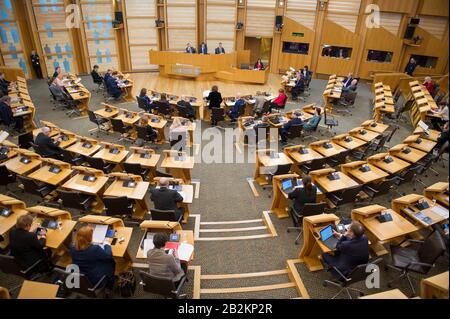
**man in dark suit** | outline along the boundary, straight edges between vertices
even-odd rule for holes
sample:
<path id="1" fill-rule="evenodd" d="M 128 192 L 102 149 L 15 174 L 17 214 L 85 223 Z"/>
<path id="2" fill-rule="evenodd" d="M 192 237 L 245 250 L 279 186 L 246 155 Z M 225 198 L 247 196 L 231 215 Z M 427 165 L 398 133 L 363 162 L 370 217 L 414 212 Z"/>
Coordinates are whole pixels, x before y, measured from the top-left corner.
<path id="1" fill-rule="evenodd" d="M 196 113 L 194 108 L 191 104 L 189 98 L 185 96 L 181 96 L 181 98 L 177 103 L 177 107 L 178 109 L 183 108 L 186 110 L 187 116 L 190 120 L 194 121 Z"/>
<path id="2" fill-rule="evenodd" d="M 343 83 L 343 87 L 345 88 L 350 86 L 353 80 L 352 73 L 349 73 L 347 77 L 345 77 L 342 83 Z"/>
<path id="3" fill-rule="evenodd" d="M 3 72 L 0 72 L 0 88 L 1 94 L 2 92 L 4 96 L 8 95 L 10 82 L 5 79 L 5 76 Z"/>
<path id="4" fill-rule="evenodd" d="M 225 54 L 225 51 L 223 47 L 222 48 L 222 44 L 220 41 L 218 45 L 220 45 L 216 48 L 215 49 L 215 54 Z"/>
<path id="5" fill-rule="evenodd" d="M 33 218 L 31 215 L 22 215 L 17 220 L 15 229 L 11 230 L 9 237 L 10 241 L 11 253 L 23 269 L 27 269 L 39 260 L 43 259 L 45 262 L 35 270 L 43 271 L 47 269 L 50 265 L 48 252 L 45 248 L 46 242 L 46 232 L 44 228 L 36 234 L 37 227 L 32 228 Z"/>
<path id="6" fill-rule="evenodd" d="M 42 79 L 43 78 L 42 73 L 40 62 L 40 58 L 38 54 L 37 54 L 35 50 L 33 50 L 30 57 L 32 66 L 35 72 L 38 79 Z"/>
<path id="7" fill-rule="evenodd" d="M 282 128 L 280 128 L 280 134 L 282 142 L 282 143 L 286 143 L 287 141 L 288 133 L 292 125 L 303 125 L 303 122 L 301 118 L 301 113 L 298 111 L 294 111 L 293 116 L 293 118 L 286 123 L 284 124 Z"/>
<path id="8" fill-rule="evenodd" d="M 199 49 L 199 53 L 202 54 L 208 54 L 208 50 L 207 46 L 205 42 L 202 42 L 200 45 Z"/>
<path id="9" fill-rule="evenodd" d="M 369 257 L 368 239 L 364 234 L 364 227 L 358 222 L 352 222 L 346 233 L 343 235 L 337 232 L 333 231 L 333 235 L 339 239 L 334 254 L 325 253 L 321 256 L 324 263 L 330 267 L 336 267 L 342 274 L 347 275 L 357 266 L 368 263 Z M 332 272 L 338 279 L 340 276 L 332 270 Z"/>
<path id="10" fill-rule="evenodd" d="M 188 42 L 185 50 L 187 54 L 188 53 L 195 54 L 196 52 L 195 48 L 191 46 L 190 42 L 189 44 Z"/>
<path id="11" fill-rule="evenodd" d="M 39 147 L 40 155 L 44 157 L 49 157 L 57 159 L 61 159 L 62 154 L 62 150 L 59 146 L 60 141 L 56 141 L 56 142 L 49 136 L 50 132 L 50 128 L 46 127 L 43 127 L 40 133 L 36 136 L 35 140 L 35 144 Z"/>
<path id="12" fill-rule="evenodd" d="M 11 107 L 11 97 L 7 95 L 0 98 L 0 123 L 2 123 L 7 126 L 14 124 L 14 128 L 19 132 L 23 132 L 24 122 L 23 117 L 21 116 L 14 116 L 14 114 Z"/>
<path id="13" fill-rule="evenodd" d="M 151 189 L 151 195 L 150 197 L 154 204 L 155 209 L 162 210 L 174 210 L 177 216 L 177 219 L 184 214 L 184 207 L 178 207 L 176 204 L 183 201 L 183 197 L 175 190 L 169 189 L 169 180 L 164 177 L 160 179 L 159 184 L 160 187 L 158 188 Z"/>

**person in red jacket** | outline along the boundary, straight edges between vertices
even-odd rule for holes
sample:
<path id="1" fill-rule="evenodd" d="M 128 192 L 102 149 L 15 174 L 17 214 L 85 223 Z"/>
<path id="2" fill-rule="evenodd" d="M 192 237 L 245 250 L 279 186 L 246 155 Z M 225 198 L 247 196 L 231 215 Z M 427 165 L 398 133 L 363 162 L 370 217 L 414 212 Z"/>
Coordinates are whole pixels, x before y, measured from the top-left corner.
<path id="1" fill-rule="evenodd" d="M 272 110 L 272 108 L 284 108 L 287 99 L 287 95 L 285 94 L 284 89 L 279 88 L 279 94 L 276 98 L 271 101 L 269 108 L 269 112 L 273 111 Z"/>
<path id="2" fill-rule="evenodd" d="M 430 94 L 432 94 L 434 90 L 434 85 L 432 80 L 431 77 L 427 76 L 426 78 L 425 76 L 425 80 L 423 84 L 427 89 Z"/>

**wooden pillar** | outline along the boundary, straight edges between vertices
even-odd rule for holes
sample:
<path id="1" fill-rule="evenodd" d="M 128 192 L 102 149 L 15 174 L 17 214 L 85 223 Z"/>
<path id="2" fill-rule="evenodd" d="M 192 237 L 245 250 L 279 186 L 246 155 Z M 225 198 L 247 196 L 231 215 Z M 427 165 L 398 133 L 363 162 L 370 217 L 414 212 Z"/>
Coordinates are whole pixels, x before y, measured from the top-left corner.
<path id="1" fill-rule="evenodd" d="M 314 77 L 317 77 L 317 72 L 316 72 L 318 61 L 318 57 L 321 53 L 321 41 L 324 22 L 327 12 L 327 2 L 324 2 L 324 6 L 323 4 L 322 8 L 318 2 L 316 13 L 315 29 L 315 37 L 314 44 L 312 50 L 312 56 L 310 69 L 314 72 Z"/>
<path id="2" fill-rule="evenodd" d="M 274 29 L 272 41 L 272 45 L 270 61 L 270 73 L 275 74 L 279 74 L 279 63 L 280 49 L 282 45 L 281 41 L 282 35 L 282 31 L 278 31 L 274 24 Z M 275 15 L 284 17 L 286 4 L 286 0 L 276 0 Z"/>
<path id="3" fill-rule="evenodd" d="M 246 17 L 246 4 L 247 4 L 246 0 L 236 0 L 237 2 L 236 23 L 241 22 L 245 26 L 241 29 L 237 29 L 236 27 L 235 44 L 235 50 L 238 51 L 244 50 L 245 43 L 245 39 Z"/>

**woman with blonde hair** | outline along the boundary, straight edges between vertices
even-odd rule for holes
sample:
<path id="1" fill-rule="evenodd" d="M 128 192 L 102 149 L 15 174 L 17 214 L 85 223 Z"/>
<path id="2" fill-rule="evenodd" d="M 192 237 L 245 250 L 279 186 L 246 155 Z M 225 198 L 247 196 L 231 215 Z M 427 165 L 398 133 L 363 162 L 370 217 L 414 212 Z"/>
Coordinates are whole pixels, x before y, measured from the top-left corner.
<path id="1" fill-rule="evenodd" d="M 89 226 L 83 226 L 77 231 L 74 244 L 70 246 L 70 252 L 72 259 L 72 264 L 77 265 L 81 273 L 87 276 L 92 285 L 97 284 L 104 275 L 107 292 L 106 290 L 107 295 L 112 292 L 114 285 L 115 262 L 112 254 L 112 250 L 110 244 L 106 242 L 100 245 L 92 243 L 93 235 L 93 228 Z"/>

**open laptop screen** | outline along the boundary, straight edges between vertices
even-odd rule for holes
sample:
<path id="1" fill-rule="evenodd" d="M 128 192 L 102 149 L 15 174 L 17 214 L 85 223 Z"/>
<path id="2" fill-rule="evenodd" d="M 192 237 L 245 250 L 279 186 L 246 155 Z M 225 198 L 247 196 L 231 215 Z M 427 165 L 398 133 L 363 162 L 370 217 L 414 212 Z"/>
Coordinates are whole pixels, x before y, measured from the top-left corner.
<path id="1" fill-rule="evenodd" d="M 282 189 L 284 190 L 289 189 L 293 187 L 292 180 L 290 179 L 285 179 L 287 180 L 283 180 L 282 183 Z"/>
<path id="2" fill-rule="evenodd" d="M 323 228 L 320 232 L 320 236 L 322 241 L 325 241 L 331 237 L 332 237 L 332 226 L 330 225 L 326 226 L 328 227 Z"/>

